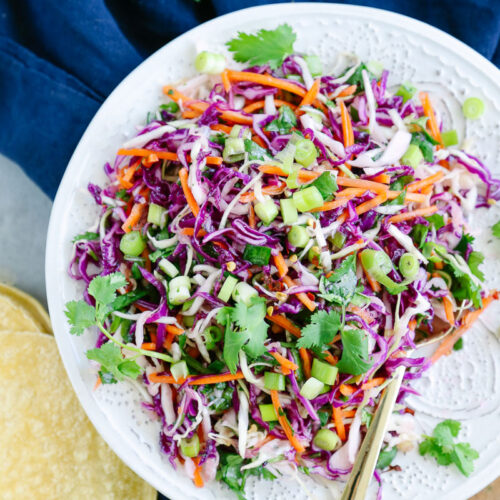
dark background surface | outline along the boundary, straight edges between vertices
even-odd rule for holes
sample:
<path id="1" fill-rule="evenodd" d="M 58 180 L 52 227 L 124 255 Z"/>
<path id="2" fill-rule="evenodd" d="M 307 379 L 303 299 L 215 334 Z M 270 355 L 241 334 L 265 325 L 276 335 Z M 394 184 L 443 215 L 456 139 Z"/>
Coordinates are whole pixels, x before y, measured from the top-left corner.
<path id="1" fill-rule="evenodd" d="M 0 0 L 0 152 L 17 162 L 48 195 L 53 198 L 67 163 L 85 128 L 106 97 L 121 80 L 147 56 L 175 37 L 211 18 L 242 8 L 270 3 L 285 3 L 280 1 L 248 0 Z M 496 64 L 500 66 L 500 0 L 353 0 L 349 2 L 338 0 L 336 2 L 377 7 L 397 12 L 425 21 L 459 38 Z"/>

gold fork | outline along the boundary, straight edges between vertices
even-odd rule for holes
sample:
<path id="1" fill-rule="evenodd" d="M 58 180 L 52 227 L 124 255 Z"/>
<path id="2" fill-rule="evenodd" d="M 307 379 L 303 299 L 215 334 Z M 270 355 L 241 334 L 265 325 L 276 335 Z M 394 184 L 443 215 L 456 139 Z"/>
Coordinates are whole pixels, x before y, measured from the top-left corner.
<path id="1" fill-rule="evenodd" d="M 392 380 L 385 389 L 371 423 L 365 436 L 355 461 L 351 474 L 341 497 L 341 500 L 364 500 L 376 465 L 386 430 L 389 418 L 392 413 L 403 379 L 406 368 L 400 365 L 394 372 Z M 417 343 L 418 348 L 432 344 L 446 337 L 451 332 L 447 331 L 439 335 L 424 340 Z"/>

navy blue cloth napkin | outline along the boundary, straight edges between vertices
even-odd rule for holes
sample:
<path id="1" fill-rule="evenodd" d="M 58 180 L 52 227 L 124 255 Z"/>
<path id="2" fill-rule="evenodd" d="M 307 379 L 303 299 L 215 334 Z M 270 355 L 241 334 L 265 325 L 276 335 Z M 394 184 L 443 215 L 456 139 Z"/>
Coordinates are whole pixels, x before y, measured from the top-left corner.
<path id="1" fill-rule="evenodd" d="M 66 165 L 85 128 L 105 98 L 120 81 L 147 56 L 170 40 L 202 22 L 237 9 L 270 3 L 262 0 L 86 0 L 0 0 L 0 152 L 19 163 L 33 180 L 50 196 L 54 196 Z M 499 0 L 355 0 L 349 2 L 337 0 L 337 2 L 371 6 L 398 12 L 425 21 L 457 37 L 500 66 L 500 15 Z"/>

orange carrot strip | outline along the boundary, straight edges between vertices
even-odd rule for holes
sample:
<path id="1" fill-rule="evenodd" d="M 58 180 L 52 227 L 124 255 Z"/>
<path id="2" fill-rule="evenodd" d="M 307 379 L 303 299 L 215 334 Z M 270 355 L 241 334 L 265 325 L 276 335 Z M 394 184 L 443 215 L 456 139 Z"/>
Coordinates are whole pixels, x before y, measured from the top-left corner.
<path id="1" fill-rule="evenodd" d="M 375 320 L 369 312 L 364 310 L 359 307 L 355 306 L 351 304 L 351 305 L 348 306 L 348 310 L 362 319 L 368 324 L 370 324 Z"/>
<path id="2" fill-rule="evenodd" d="M 282 368 L 285 368 L 289 370 L 294 371 L 298 369 L 298 365 L 291 361 L 286 358 L 280 354 L 276 352 L 269 352 L 269 354 L 275 358 L 278 362 Z"/>
<path id="3" fill-rule="evenodd" d="M 342 384 L 339 386 L 339 390 L 343 396 L 348 396 L 352 394 L 356 391 L 356 388 L 354 386 L 347 384 Z"/>
<path id="4" fill-rule="evenodd" d="M 428 125 L 430 132 L 433 137 L 438 143 L 442 145 L 442 141 L 441 134 L 432 105 L 429 98 L 428 94 L 425 92 L 420 92 L 419 96 L 422 103 L 424 113 L 428 118 Z"/>
<path id="5" fill-rule="evenodd" d="M 249 221 L 249 224 L 252 229 L 255 229 L 256 225 L 256 218 L 255 211 L 252 204 L 249 208 L 249 213 L 248 217 Z"/>
<path id="6" fill-rule="evenodd" d="M 186 103 L 193 99 L 190 98 L 178 91 L 173 87 L 169 85 L 167 85 L 163 87 L 163 93 L 169 97 L 176 102 L 181 101 L 182 101 L 184 105 Z"/>
<path id="7" fill-rule="evenodd" d="M 179 176 L 181 183 L 182 188 L 188 204 L 193 214 L 197 216 L 199 212 L 199 207 L 188 185 L 188 177 L 189 173 L 185 167 L 182 167 L 179 172 Z"/>
<path id="8" fill-rule="evenodd" d="M 133 179 L 134 174 L 137 169 L 138 163 L 135 164 L 129 167 L 119 171 L 117 175 L 117 178 L 121 186 L 126 189 L 130 189 L 133 185 L 133 182 L 131 182 L 132 177 Z"/>
<path id="9" fill-rule="evenodd" d="M 295 295 L 299 300 L 301 302 L 311 311 L 315 310 L 317 305 L 315 302 L 310 299 L 306 293 L 299 293 Z M 296 285 L 296 283 L 288 276 L 283 276 L 282 279 L 285 284 L 290 288 Z"/>
<path id="10" fill-rule="evenodd" d="M 366 193 L 367 189 L 365 188 L 346 188 L 336 192 L 335 195 L 337 197 L 350 196 L 354 195 L 355 196 L 360 196 Z"/>
<path id="11" fill-rule="evenodd" d="M 410 220 L 417 217 L 422 216 L 422 217 L 431 215 L 436 212 L 439 208 L 435 205 L 430 206 L 422 208 L 411 211 L 404 213 L 397 214 L 392 216 L 388 219 L 388 222 L 393 224 L 398 223 L 404 221 Z"/>
<path id="12" fill-rule="evenodd" d="M 339 100 L 339 103 L 341 114 L 342 129 L 344 146 L 347 147 L 354 145 L 354 138 L 351 120 L 350 116 L 344 102 Z"/>
<path id="13" fill-rule="evenodd" d="M 355 416 L 356 412 L 356 410 L 342 410 L 342 414 L 343 418 L 352 418 Z"/>
<path id="14" fill-rule="evenodd" d="M 117 155 L 138 156 L 143 157 L 147 157 L 152 154 L 156 155 L 158 159 L 164 159 L 172 161 L 178 161 L 178 157 L 176 153 L 171 152 L 157 151 L 140 148 L 126 149 L 118 149 Z M 218 165 L 222 164 L 223 159 L 220 157 L 214 157 L 208 156 L 206 159 L 206 163 L 210 165 Z"/>
<path id="15" fill-rule="evenodd" d="M 340 408 L 332 407 L 333 408 L 332 412 L 333 420 L 337 433 L 341 441 L 346 441 L 346 434 L 342 416 L 342 411 Z"/>
<path id="16" fill-rule="evenodd" d="M 266 319 L 283 328 L 292 334 L 296 337 L 301 337 L 301 330 L 293 323 L 287 318 L 283 315 L 277 314 L 272 315 L 266 315 Z"/>
<path id="17" fill-rule="evenodd" d="M 273 77 L 269 75 L 249 72 L 228 70 L 227 72 L 230 80 L 239 81 L 244 81 L 258 83 L 262 85 L 279 88 L 281 89 L 303 97 L 306 95 L 306 90 L 290 81 Z"/>
<path id="18" fill-rule="evenodd" d="M 371 179 L 374 183 L 375 182 L 386 184 L 390 184 L 391 180 L 391 176 L 387 174 L 383 173 L 381 173 Z"/>
<path id="19" fill-rule="evenodd" d="M 439 262 L 435 262 L 434 265 L 435 269 L 442 270 L 444 267 L 444 263 L 441 261 L 437 261 Z"/>
<path id="20" fill-rule="evenodd" d="M 252 137 L 252 141 L 256 143 L 261 147 L 265 149 L 268 147 L 261 137 L 257 135 L 253 135 Z"/>
<path id="21" fill-rule="evenodd" d="M 221 77 L 224 89 L 227 92 L 229 92 L 231 87 L 231 83 L 228 74 L 228 70 L 226 69 L 222 72 Z"/>
<path id="22" fill-rule="evenodd" d="M 434 363 L 441 357 L 450 353 L 454 345 L 477 319 L 486 308 L 490 305 L 492 301 L 498 299 L 498 291 L 494 291 L 482 300 L 483 304 L 482 308 L 468 312 L 462 320 L 461 325 L 454 333 L 446 337 L 431 357 L 431 362 Z"/>
<path id="23" fill-rule="evenodd" d="M 366 270 L 362 265 L 361 259 L 359 259 L 359 260 L 361 264 L 364 274 L 370 286 L 375 293 L 377 293 L 381 291 L 381 285 L 375 280 L 373 278 Z M 358 253 L 358 258 L 359 258 L 359 254 Z"/>
<path id="24" fill-rule="evenodd" d="M 304 453 L 305 449 L 298 439 L 294 435 L 293 431 L 284 415 L 283 410 L 281 404 L 279 400 L 278 392 L 275 390 L 270 390 L 271 397 L 273 406 L 274 406 L 279 422 L 285 433 L 285 434 L 292 445 L 298 453 Z"/>
<path id="25" fill-rule="evenodd" d="M 172 344 L 174 340 L 175 336 L 173 333 L 169 332 L 167 335 L 163 345 L 166 349 L 170 351 Z"/>
<path id="26" fill-rule="evenodd" d="M 288 267 L 283 256 L 280 251 L 275 255 L 273 255 L 273 261 L 278 271 L 279 277 L 282 278 L 288 273 Z"/>
<path id="27" fill-rule="evenodd" d="M 412 192 L 408 192 L 407 190 L 405 197 L 405 204 L 412 202 L 421 203 L 426 202 L 428 198 L 425 194 L 423 194 Z M 401 191 L 397 191 L 389 190 L 388 189 L 387 194 L 388 199 L 392 200 L 398 197 L 401 193 Z"/>
<path id="28" fill-rule="evenodd" d="M 316 79 L 311 87 L 307 92 L 303 98 L 299 105 L 299 108 L 303 106 L 311 105 L 315 100 L 319 92 L 320 84 L 320 78 Z"/>
<path id="29" fill-rule="evenodd" d="M 220 124 L 215 124 L 210 126 L 211 129 L 217 131 L 223 132 L 227 134 L 228 134 L 231 132 L 232 128 L 231 126 Z"/>
<path id="30" fill-rule="evenodd" d="M 102 383 L 102 381 L 99 375 L 98 376 L 96 382 L 93 389 L 94 391 L 98 389 Z"/>
<path id="31" fill-rule="evenodd" d="M 141 254 L 141 257 L 144 259 L 145 263 L 145 267 L 148 272 L 151 272 L 151 261 L 149 257 L 150 252 L 149 251 L 147 246 Z"/>
<path id="32" fill-rule="evenodd" d="M 321 212 L 326 211 L 333 210 L 342 206 L 346 205 L 351 199 L 355 197 L 355 195 L 350 195 L 352 196 L 344 196 L 337 199 L 329 202 L 325 202 L 322 206 L 310 210 L 308 211 L 314 213 L 317 212 Z"/>
<path id="33" fill-rule="evenodd" d="M 187 236 L 194 236 L 194 228 L 189 227 L 185 227 L 180 230 L 180 233 Z M 197 234 L 197 236 L 198 238 L 206 235 L 207 233 L 204 229 L 200 229 Z"/>
<path id="34" fill-rule="evenodd" d="M 253 119 L 251 116 L 247 116 L 239 112 L 235 111 L 231 111 L 225 110 L 227 111 L 222 111 L 220 116 L 223 120 L 233 122 L 238 124 L 247 125 L 253 125 Z"/>
<path id="35" fill-rule="evenodd" d="M 325 361 L 326 361 L 330 364 L 335 366 L 338 362 L 338 358 L 335 356 L 334 356 L 329 352 L 328 351 L 324 351 L 323 353 Z"/>
<path id="36" fill-rule="evenodd" d="M 195 118 L 200 116 L 200 112 L 191 110 L 186 110 L 182 112 L 182 118 L 186 119 L 190 119 Z"/>
<path id="37" fill-rule="evenodd" d="M 243 111 L 247 113 L 253 113 L 253 112 L 258 110 L 264 108 L 265 104 L 265 100 L 259 100 L 261 101 L 256 101 L 248 105 L 243 108 Z M 276 107 L 280 107 L 284 105 L 288 106 L 294 110 L 297 109 L 295 105 L 289 102 L 278 99 L 274 99 L 274 103 Z"/>
<path id="38" fill-rule="evenodd" d="M 302 361 L 303 369 L 305 375 L 308 379 L 311 375 L 311 359 L 308 351 L 304 348 L 299 348 L 299 353 Z M 300 336 L 300 332 L 299 330 L 299 334 Z"/>
<path id="39" fill-rule="evenodd" d="M 174 325 L 166 325 L 165 327 L 167 332 L 170 333 L 172 333 L 174 335 L 182 335 L 184 332 L 184 330 Z"/>
<path id="40" fill-rule="evenodd" d="M 370 210 L 381 204 L 387 200 L 387 194 L 388 193 L 384 192 L 379 194 L 372 199 L 365 202 L 357 206 L 355 210 L 358 215 L 365 213 Z"/>
<path id="41" fill-rule="evenodd" d="M 147 205 L 145 203 L 141 204 L 137 203 L 132 206 L 130 214 L 122 225 L 122 230 L 128 233 L 133 230 L 134 226 L 138 224 L 145 210 Z"/>
<path id="42" fill-rule="evenodd" d="M 355 179 L 346 176 L 342 177 L 337 177 L 337 185 L 345 187 L 364 188 L 371 191 L 378 193 L 384 193 L 388 191 L 388 186 L 384 184 L 368 180 L 362 179 Z"/>
<path id="43" fill-rule="evenodd" d="M 407 187 L 407 192 L 414 192 L 426 187 L 434 184 L 441 179 L 444 175 L 443 171 L 439 171 L 434 174 L 428 177 L 416 182 L 410 183 Z"/>
<path id="44" fill-rule="evenodd" d="M 350 85 L 341 91 L 336 97 L 346 97 L 350 96 L 356 92 L 357 86 L 355 85 Z"/>
<path id="45" fill-rule="evenodd" d="M 194 460 L 195 466 L 193 478 L 193 482 L 194 484 L 197 488 L 201 488 L 205 485 L 204 484 L 201 474 L 202 467 L 199 464 L 200 457 L 196 457 Z"/>
<path id="46" fill-rule="evenodd" d="M 234 374 L 228 373 L 213 375 L 208 375 L 198 378 L 194 380 L 189 380 L 188 385 L 206 385 L 217 384 L 217 383 L 243 379 L 244 377 L 243 373 L 239 371 Z M 149 376 L 149 380 L 154 383 L 183 383 L 186 379 L 179 379 L 175 380 L 173 376 L 169 375 L 159 375 L 156 373 L 151 373 Z M 195 377 L 188 374 L 188 379 Z"/>
<path id="47" fill-rule="evenodd" d="M 369 381 L 363 384 L 362 383 L 361 389 L 366 390 L 379 386 L 386 381 L 385 377 L 375 377 Z"/>
<path id="48" fill-rule="evenodd" d="M 445 313 L 446 318 L 448 322 L 452 325 L 454 325 L 455 321 L 453 309 L 453 304 L 451 300 L 448 296 L 444 296 L 443 298 L 443 302 Z"/>
<path id="49" fill-rule="evenodd" d="M 146 350 L 154 351 L 156 348 L 156 344 L 152 342 L 147 342 L 149 343 L 142 343 L 141 348 L 141 349 Z"/>

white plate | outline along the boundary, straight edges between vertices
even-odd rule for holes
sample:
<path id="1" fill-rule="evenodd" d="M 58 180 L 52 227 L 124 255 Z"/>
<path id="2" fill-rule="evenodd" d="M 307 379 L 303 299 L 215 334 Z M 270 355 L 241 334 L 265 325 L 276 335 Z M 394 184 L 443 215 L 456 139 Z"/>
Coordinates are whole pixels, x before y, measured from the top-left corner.
<path id="1" fill-rule="evenodd" d="M 187 478 L 172 469 L 159 450 L 157 423 L 150 420 L 140 406 L 140 394 L 136 388 L 123 384 L 102 387 L 93 393 L 95 375 L 91 373 L 83 351 L 93 346 L 94 337 L 88 333 L 80 337 L 70 336 L 63 311 L 66 301 L 80 298 L 81 286 L 69 278 L 66 271 L 70 258 L 72 237 L 94 223 L 97 211 L 85 188 L 88 182 L 103 183 L 105 179 L 102 168 L 105 162 L 112 159 L 122 142 L 133 134 L 136 125 L 144 122 L 146 111 L 155 109 L 162 100 L 161 85 L 195 74 L 192 61 L 198 49 L 218 49 L 239 30 L 248 32 L 289 22 L 297 33 L 296 50 L 318 53 L 328 67 L 340 51 L 355 52 L 364 60 L 380 60 L 391 73 L 389 83 L 405 81 L 435 83 L 441 84 L 458 104 L 468 95 L 480 96 L 486 103 L 487 112 L 481 120 L 467 124 L 467 136 L 475 141 L 476 153 L 500 174 L 500 73 L 492 64 L 464 44 L 438 30 L 420 22 L 385 11 L 361 7 L 317 4 L 284 4 L 253 8 L 226 15 L 195 28 L 165 46 L 146 60 L 117 87 L 98 111 L 82 138 L 68 166 L 58 191 L 51 217 L 47 243 L 46 276 L 49 307 L 57 341 L 67 372 L 84 409 L 102 436 L 122 459 L 141 476 L 171 499 L 235 497 L 216 485 L 197 490 Z M 463 423 L 462 437 L 480 451 L 475 473 L 469 478 L 462 477 L 453 467 L 439 467 L 431 460 L 412 452 L 396 461 L 403 467 L 403 471 L 384 474 L 384 499 L 459 499 L 469 497 L 495 478 L 500 470 L 500 346 L 492 331 L 482 322 L 466 336 L 465 349 L 442 361 L 414 386 L 423 392 L 422 397 L 412 399 L 422 432 L 429 433 L 437 422 L 445 418 L 459 418 Z M 500 218 L 498 210 L 477 214 L 470 229 L 476 234 L 489 259 L 486 267 L 489 284 L 500 285 L 494 258 L 499 254 L 500 244 L 492 241 L 488 226 Z M 269 482 L 253 482 L 248 486 L 248 498 L 305 498 L 305 494 L 292 479 Z M 305 479 L 315 498 L 327 498 L 327 490 Z M 492 325 L 496 309 L 492 306 L 487 316 Z"/>

